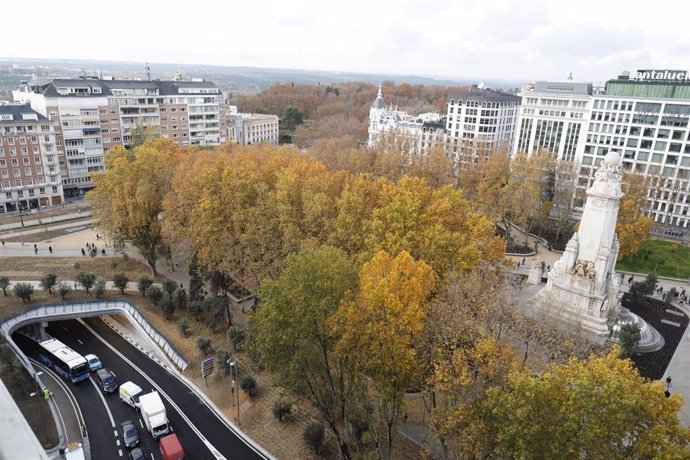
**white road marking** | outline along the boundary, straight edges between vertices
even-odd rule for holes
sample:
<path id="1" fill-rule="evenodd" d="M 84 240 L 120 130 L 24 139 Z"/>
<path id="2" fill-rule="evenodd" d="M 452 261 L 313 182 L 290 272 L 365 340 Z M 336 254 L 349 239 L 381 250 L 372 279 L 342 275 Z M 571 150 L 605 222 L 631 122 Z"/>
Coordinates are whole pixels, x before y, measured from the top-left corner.
<path id="1" fill-rule="evenodd" d="M 116 444 L 119 448 L 120 445 L 120 443 L 119 439 L 116 439 Z"/>
<path id="2" fill-rule="evenodd" d="M 117 437 L 118 435 L 118 431 L 116 430 L 114 430 L 114 437 Z"/>
<path id="3" fill-rule="evenodd" d="M 119 449 L 118 452 L 120 457 L 124 456 L 123 455 L 123 453 L 121 449 Z"/>
<path id="4" fill-rule="evenodd" d="M 117 377 L 115 373 L 112 371 L 111 370 L 111 374 L 115 377 Z"/>
<path id="5" fill-rule="evenodd" d="M 77 339 L 78 342 L 82 345 L 83 345 L 83 342 L 79 339 Z"/>
<path id="6" fill-rule="evenodd" d="M 142 430 L 144 427 L 142 420 L 143 419 L 139 419 L 139 420 Z"/>
<path id="7" fill-rule="evenodd" d="M 92 328 L 82 320 L 78 319 L 79 322 L 99 340 L 116 354 L 134 369 L 139 372 L 141 376 L 148 380 L 151 384 L 168 402 L 181 416 L 211 452 L 217 460 L 227 460 L 202 434 L 186 415 L 163 390 L 160 386 L 157 385 L 153 379 L 152 379 L 118 350 L 103 338 Z"/>
<path id="8" fill-rule="evenodd" d="M 155 460 L 155 458 L 152 452 L 151 455 L 151 459 L 154 460 Z"/>
<path id="9" fill-rule="evenodd" d="M 92 384 L 96 390 L 106 409 L 109 418 L 111 423 L 112 428 L 115 428 L 115 423 L 112 414 L 100 389 L 95 382 L 90 376 L 89 380 Z"/>
<path id="10" fill-rule="evenodd" d="M 68 331 L 68 329 L 64 326 L 62 326 L 62 329 L 66 331 Z"/>

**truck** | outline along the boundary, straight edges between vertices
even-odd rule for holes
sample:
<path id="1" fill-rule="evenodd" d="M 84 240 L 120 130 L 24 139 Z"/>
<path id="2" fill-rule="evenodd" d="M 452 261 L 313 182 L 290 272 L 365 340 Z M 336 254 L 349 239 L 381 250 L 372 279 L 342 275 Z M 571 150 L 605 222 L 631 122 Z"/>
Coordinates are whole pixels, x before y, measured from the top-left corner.
<path id="1" fill-rule="evenodd" d="M 155 440 L 164 435 L 169 434 L 172 430 L 167 417 L 166 410 L 159 395 L 155 390 L 150 393 L 139 396 L 141 415 L 147 430 L 149 431 Z"/>
<path id="2" fill-rule="evenodd" d="M 174 434 L 171 434 L 160 439 L 159 445 L 163 460 L 184 460 L 185 456 L 185 453 L 179 441 L 178 437 Z"/>
<path id="3" fill-rule="evenodd" d="M 138 410 L 140 409 L 140 402 L 139 398 L 144 394 L 143 390 L 137 385 L 130 381 L 128 381 L 120 385 L 119 392 L 120 400 L 125 403 Z"/>

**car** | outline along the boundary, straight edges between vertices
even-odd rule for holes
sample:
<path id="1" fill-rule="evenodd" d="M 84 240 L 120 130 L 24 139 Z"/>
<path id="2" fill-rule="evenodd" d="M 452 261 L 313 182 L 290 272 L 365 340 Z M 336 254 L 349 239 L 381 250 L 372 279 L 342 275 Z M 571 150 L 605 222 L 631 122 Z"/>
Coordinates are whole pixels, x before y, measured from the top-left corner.
<path id="1" fill-rule="evenodd" d="M 135 425 L 130 419 L 125 421 L 120 424 L 123 441 L 126 447 L 131 448 L 136 447 L 139 443 L 139 438 L 137 430 Z"/>
<path id="2" fill-rule="evenodd" d="M 112 393 L 116 391 L 118 387 L 117 381 L 115 375 L 109 370 L 105 368 L 102 368 L 96 372 L 96 380 L 100 387 L 104 393 Z"/>
<path id="3" fill-rule="evenodd" d="M 129 459 L 132 460 L 145 460 L 145 456 L 144 454 L 140 448 L 135 448 L 129 452 Z"/>
<path id="4" fill-rule="evenodd" d="M 87 360 L 90 370 L 92 371 L 96 371 L 102 368 L 102 364 L 99 359 L 95 354 L 88 354 L 83 357 Z"/>

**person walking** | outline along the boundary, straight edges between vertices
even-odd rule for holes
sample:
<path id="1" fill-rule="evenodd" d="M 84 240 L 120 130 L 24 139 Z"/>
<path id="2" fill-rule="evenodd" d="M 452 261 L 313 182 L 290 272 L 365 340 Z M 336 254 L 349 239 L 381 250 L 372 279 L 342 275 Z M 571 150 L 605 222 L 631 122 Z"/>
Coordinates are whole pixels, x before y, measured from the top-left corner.
<path id="1" fill-rule="evenodd" d="M 48 249 L 49 249 L 49 253 L 51 254 L 53 253 L 53 249 L 52 246 L 49 246 Z"/>
<path id="2" fill-rule="evenodd" d="M 672 379 L 670 375 L 668 377 L 667 375 L 666 381 L 666 385 L 667 389 L 670 389 Z"/>
<path id="3" fill-rule="evenodd" d="M 86 252 L 85 252 L 84 248 L 81 248 L 81 250 L 82 256 L 86 256 Z"/>
<path id="4" fill-rule="evenodd" d="M 631 285 L 633 281 L 634 277 L 631 275 L 628 280 L 628 284 Z"/>
<path id="5" fill-rule="evenodd" d="M 38 250 L 35 244 L 34 247 L 34 252 L 36 256 L 38 251 Z"/>

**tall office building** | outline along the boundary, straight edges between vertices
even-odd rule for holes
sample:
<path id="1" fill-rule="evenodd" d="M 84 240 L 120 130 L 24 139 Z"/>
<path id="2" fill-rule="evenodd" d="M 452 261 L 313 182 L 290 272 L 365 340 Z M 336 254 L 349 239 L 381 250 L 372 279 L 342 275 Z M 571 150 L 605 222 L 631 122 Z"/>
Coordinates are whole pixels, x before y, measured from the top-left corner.
<path id="1" fill-rule="evenodd" d="M 13 104 L 0 105 L 0 213 L 22 210 L 30 210 L 62 203 L 62 188 L 54 123 L 32 109 L 29 105 Z"/>
<path id="2" fill-rule="evenodd" d="M 690 206 L 690 74 L 684 71 L 653 70 L 637 72 L 631 75 L 627 73 L 607 82 L 603 94 L 594 94 L 588 131 L 584 144 L 581 162 L 582 166 L 579 186 L 584 190 L 593 183 L 595 170 L 609 150 L 615 150 L 622 154 L 623 169 L 643 175 L 649 179 L 648 211 L 656 223 L 670 228 L 678 236 L 684 235 L 690 223 L 688 213 Z"/>
<path id="3" fill-rule="evenodd" d="M 499 91 L 486 88 L 483 83 L 463 88 L 460 92 L 452 96 L 448 104 L 446 128 L 447 134 L 447 151 L 462 164 L 467 162 L 481 154 L 488 156 L 495 152 L 502 151 L 511 152 L 514 140 L 515 128 L 521 97 Z"/>
<path id="4" fill-rule="evenodd" d="M 520 94 L 522 98 L 512 153 L 514 157 L 519 151 L 531 155 L 537 152 L 548 152 L 559 160 L 574 162 L 581 151 L 583 144 L 580 140 L 586 136 L 592 97 L 592 83 L 566 82 L 538 82 L 524 86 Z"/>
<path id="5" fill-rule="evenodd" d="M 58 78 L 28 82 L 12 93 L 14 100 L 29 103 L 35 111 L 57 124 L 56 139 L 65 197 L 78 196 L 93 187 L 92 174 L 104 171 L 104 152 L 115 145 L 128 146 L 136 129 L 148 127 L 164 138 L 169 138 L 180 145 L 217 145 L 226 140 L 225 118 L 220 110 L 223 95 L 213 82 L 175 80 L 171 81 L 119 80 L 86 77 L 77 79 L 64 79 Z"/>

